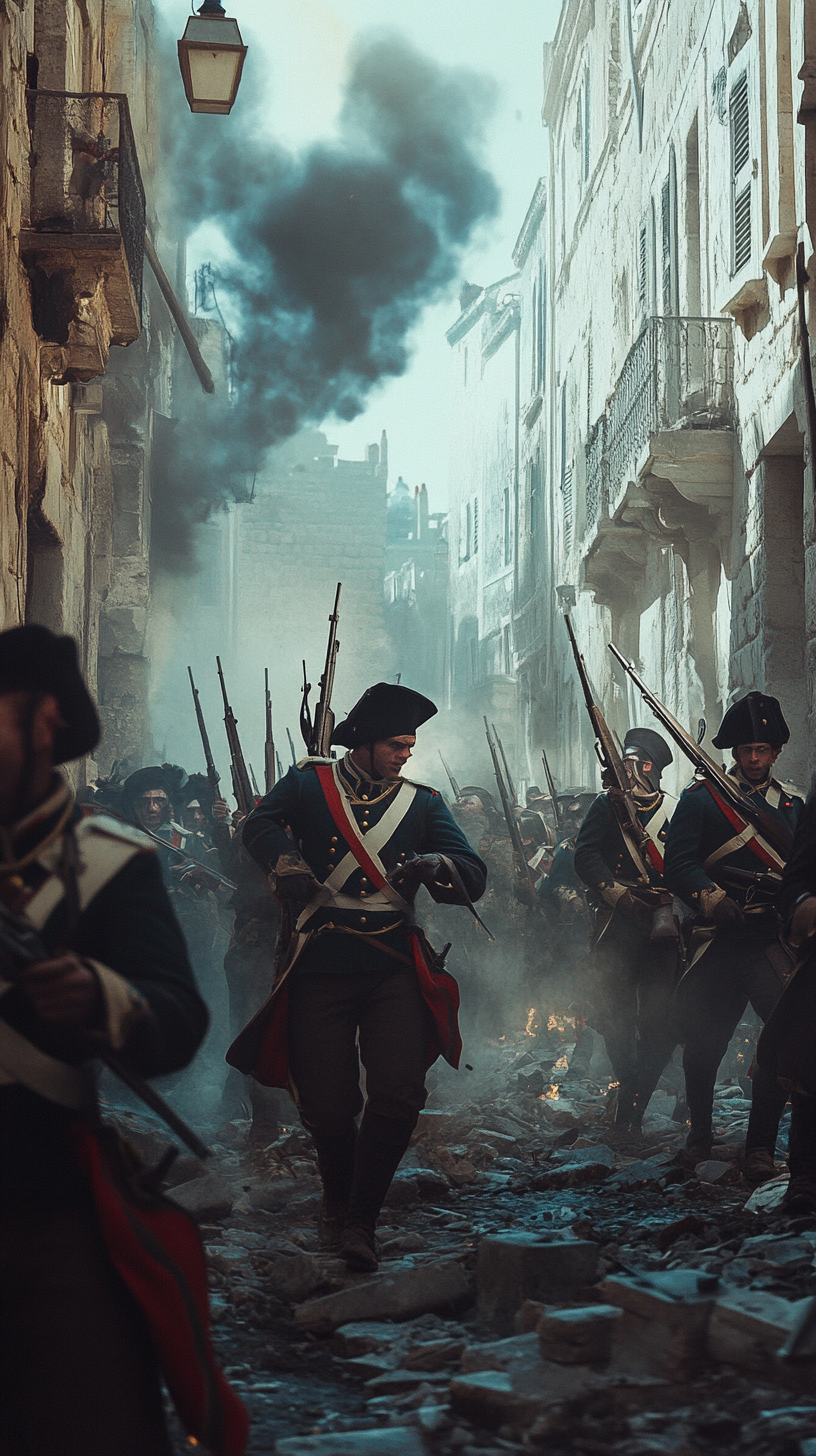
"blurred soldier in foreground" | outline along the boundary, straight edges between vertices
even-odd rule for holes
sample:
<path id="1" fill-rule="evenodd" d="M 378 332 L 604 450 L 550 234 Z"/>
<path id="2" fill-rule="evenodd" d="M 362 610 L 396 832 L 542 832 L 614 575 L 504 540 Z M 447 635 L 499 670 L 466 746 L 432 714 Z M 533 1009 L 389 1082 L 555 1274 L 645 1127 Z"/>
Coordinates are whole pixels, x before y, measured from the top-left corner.
<path id="1" fill-rule="evenodd" d="M 719 1065 L 749 1001 L 762 1022 L 768 1019 L 793 964 L 780 943 L 773 888 L 766 891 L 750 883 L 751 875 L 760 876 L 775 859 L 758 830 L 743 821 L 707 781 L 693 783 L 682 795 L 673 818 L 666 846 L 666 880 L 672 890 L 716 928 L 703 953 L 696 956 L 678 988 L 677 1000 L 691 1128 L 687 1145 L 696 1162 L 709 1157 L 713 1139 L 712 1117 L 714 1089 Z M 713 744 L 734 751 L 731 773 L 750 802 L 786 830 L 794 831 L 803 804 L 771 776 L 773 767 L 790 733 L 777 699 L 754 691 L 728 708 Z M 758 1066 L 754 1073 L 744 1169 L 747 1179 L 759 1183 L 775 1177 L 774 1149 L 787 1094 L 772 1075 Z M 750 882 L 725 886 L 732 870 Z"/>
<path id="2" fill-rule="evenodd" d="M 574 862 L 576 872 L 587 886 L 596 915 L 593 955 L 597 1028 L 604 1037 L 619 1087 L 615 1122 L 619 1129 L 638 1131 L 653 1092 L 678 1040 L 670 1001 L 677 979 L 680 948 L 678 930 L 669 905 L 656 910 L 625 882 L 634 876 L 630 854 L 606 792 L 595 800 L 578 833 Z M 662 770 L 672 761 L 671 751 L 662 736 L 650 729 L 634 728 L 627 733 L 624 743 L 624 766 L 631 782 L 638 818 L 649 843 L 649 879 L 652 890 L 663 890 L 663 847 L 674 801 L 661 791 Z"/>
<path id="3" fill-rule="evenodd" d="M 190 1220 L 142 1183 L 132 1197 L 125 1189 L 129 1173 L 111 1130 L 100 1128 L 89 1064 L 94 1055 L 118 1054 L 131 1073 L 154 1078 L 189 1063 L 206 1030 L 207 1018 L 149 841 L 124 825 L 80 810 L 55 766 L 87 754 L 100 738 L 97 716 L 78 669 L 75 643 L 31 625 L 0 634 L 0 1129 L 2 1136 L 0 1315 L 0 1450 L 20 1456 L 170 1456 L 163 1412 L 158 1358 L 173 1394 L 192 1379 L 211 1389 L 209 1414 L 194 1398 L 184 1411 L 189 1431 L 222 1452 L 243 1450 L 244 1414 L 214 1367 L 206 1333 L 206 1309 L 183 1298 L 173 1270 L 181 1268 L 186 1280 L 205 1279 L 200 1243 Z M 12 935 L 37 934 L 47 957 L 21 959 Z"/>
<path id="4" fill-rule="evenodd" d="M 337 1248 L 351 1268 L 374 1270 L 378 1262 L 374 1233 L 381 1206 L 425 1103 L 425 1072 L 441 1053 L 456 1067 L 461 1048 L 457 1022 L 458 994 L 455 982 L 414 923 L 413 900 L 422 883 L 438 903 L 462 904 L 483 894 L 487 872 L 435 790 L 402 778 L 419 726 L 437 712 L 430 700 L 404 687 L 381 683 L 368 690 L 331 737 L 348 750 L 341 762 L 313 758 L 290 770 L 249 816 L 243 830 L 245 846 L 273 883 L 293 926 L 282 951 L 276 996 L 229 1049 L 228 1060 L 267 1085 L 292 1085 L 304 1124 L 314 1137 L 324 1192 L 320 1228 L 322 1248 Z M 355 1119 L 363 1106 L 359 1061 L 366 1071 L 366 1100 L 359 1134 Z"/>

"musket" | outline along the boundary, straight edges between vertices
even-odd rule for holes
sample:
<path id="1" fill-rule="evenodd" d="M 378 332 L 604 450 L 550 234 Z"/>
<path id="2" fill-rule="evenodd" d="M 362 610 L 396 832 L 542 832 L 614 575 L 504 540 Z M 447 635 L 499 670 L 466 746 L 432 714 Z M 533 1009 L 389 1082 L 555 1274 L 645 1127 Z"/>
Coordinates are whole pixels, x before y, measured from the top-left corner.
<path id="1" fill-rule="evenodd" d="M 295 747 L 290 730 L 287 727 L 286 732 L 293 766 L 297 766 L 297 759 Z"/>
<path id="2" fill-rule="evenodd" d="M 116 1051 L 95 1049 L 93 1053 L 151 1109 L 185 1144 L 196 1157 L 204 1160 L 211 1155 L 211 1150 L 148 1083 L 129 1068 L 124 1058 Z M 5 953 L 3 974 L 16 981 L 26 966 L 52 959 L 53 954 L 40 939 L 35 930 L 24 918 L 15 915 L 0 901 L 0 949 Z M 9 959 L 14 967 L 7 964 Z"/>
<path id="3" fill-rule="evenodd" d="M 224 719 L 230 753 L 233 791 L 239 811 L 247 815 L 254 807 L 254 797 L 238 734 L 237 721 L 228 699 L 220 658 L 216 655 L 217 669 L 222 693 L 225 715 Z"/>
<path id="4" fill-rule="evenodd" d="M 623 655 L 614 643 L 609 643 L 609 649 L 642 695 L 643 700 L 663 727 L 694 765 L 696 777 L 706 780 L 726 797 L 742 817 L 758 831 L 780 861 L 780 870 L 790 853 L 793 835 L 783 824 L 755 805 L 743 793 L 735 779 L 713 760 L 703 747 L 686 731 L 675 717 L 651 691 L 636 671 L 634 664 Z"/>
<path id="5" fill-rule="evenodd" d="M 276 750 L 275 754 L 277 777 L 279 780 L 283 778 L 284 774 L 280 756 Z"/>
<path id="6" fill-rule="evenodd" d="M 602 769 L 602 781 L 606 790 L 612 790 L 609 800 L 637 872 L 637 880 L 642 888 L 649 887 L 649 873 L 645 857 L 648 853 L 649 838 L 639 819 L 630 782 L 620 753 L 602 711 L 595 702 L 582 655 L 579 649 L 569 615 L 565 614 L 564 618 L 585 700 L 586 706 L 595 735 L 595 750 Z"/>
<path id="7" fill-rule="evenodd" d="M 140 824 L 134 825 L 128 820 L 108 807 L 97 809 L 91 811 L 114 819 L 132 828 L 137 828 L 140 833 L 145 835 L 162 848 L 179 857 L 179 859 L 186 862 L 186 869 L 198 868 L 205 874 L 216 880 L 220 884 L 234 892 L 238 887 L 236 883 L 205 865 L 191 859 L 186 852 Z"/>
<path id="8" fill-rule="evenodd" d="M 542 747 L 542 760 L 548 788 L 548 793 L 552 806 L 556 829 L 560 829 L 561 825 L 561 816 L 558 804 L 553 777 L 548 762 L 546 752 Z"/>
<path id="9" fill-rule="evenodd" d="M 271 693 L 269 687 L 269 672 L 267 667 L 265 671 L 265 738 L 264 757 L 265 779 L 265 792 L 268 794 L 274 786 L 276 778 L 276 755 L 273 737 Z"/>
<path id="10" fill-rule="evenodd" d="M 492 732 L 500 754 L 503 765 L 507 787 L 514 806 L 518 806 L 518 801 L 516 789 L 511 775 L 502 741 L 496 729 L 495 724 L 492 724 Z"/>
<path id="11" fill-rule="evenodd" d="M 304 676 L 300 720 L 301 730 L 309 757 L 329 757 L 335 720 L 331 705 L 339 644 L 337 640 L 337 633 L 339 618 L 339 603 L 342 585 L 338 582 L 333 610 L 329 617 L 329 632 L 324 670 L 318 684 L 319 696 L 312 719 L 308 703 L 308 697 L 312 685 L 308 682 L 305 660 L 302 667 Z"/>
<path id="12" fill-rule="evenodd" d="M 535 889 L 535 880 L 525 855 L 520 830 L 514 814 L 508 787 L 504 780 L 497 747 L 491 735 L 490 725 L 485 715 L 484 720 L 486 736 L 492 760 L 498 790 L 510 839 L 519 867 L 523 866 L 526 878 L 531 894 L 533 905 L 538 905 Z"/>
<path id="13" fill-rule="evenodd" d="M 456 799 L 461 798 L 461 790 L 459 785 L 453 775 L 444 757 L 440 750 L 439 755 L 450 784 L 453 793 Z"/>
<path id="14" fill-rule="evenodd" d="M 249 762 L 248 767 L 253 794 L 256 799 L 260 799 L 261 795 L 256 775 L 252 764 Z"/>
<path id="15" fill-rule="evenodd" d="M 187 666 L 198 726 L 204 752 L 208 781 L 214 798 L 220 798 L 220 777 L 216 769 L 212 753 L 198 691 L 194 682 L 191 667 Z"/>

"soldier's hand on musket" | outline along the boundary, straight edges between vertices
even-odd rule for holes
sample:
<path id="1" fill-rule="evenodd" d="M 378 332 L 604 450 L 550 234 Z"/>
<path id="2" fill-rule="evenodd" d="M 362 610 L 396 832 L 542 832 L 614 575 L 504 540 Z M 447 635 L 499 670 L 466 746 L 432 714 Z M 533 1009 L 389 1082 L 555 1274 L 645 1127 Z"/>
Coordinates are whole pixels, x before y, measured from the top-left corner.
<path id="1" fill-rule="evenodd" d="M 404 863 L 395 868 L 389 878 L 396 887 L 410 890 L 424 884 L 441 882 L 444 869 L 443 862 L 440 856 L 436 854 L 416 855 L 406 859 Z"/>
<path id="2" fill-rule="evenodd" d="M 91 969 L 75 956 L 69 954 L 28 966 L 20 978 L 19 982 L 40 1018 L 50 1024 L 76 1028 L 90 1026 L 99 1019 L 103 1011 L 103 997 L 97 977 Z"/>
<path id="3" fill-rule="evenodd" d="M 227 819 L 229 812 L 228 802 L 224 798 L 220 797 L 215 799 L 212 805 L 212 817 L 216 822 L 221 823 Z"/>
<path id="4" fill-rule="evenodd" d="M 801 946 L 805 940 L 816 933 L 816 896 L 808 896 L 797 905 L 792 918 L 788 938 L 791 944 L 796 947 Z"/>

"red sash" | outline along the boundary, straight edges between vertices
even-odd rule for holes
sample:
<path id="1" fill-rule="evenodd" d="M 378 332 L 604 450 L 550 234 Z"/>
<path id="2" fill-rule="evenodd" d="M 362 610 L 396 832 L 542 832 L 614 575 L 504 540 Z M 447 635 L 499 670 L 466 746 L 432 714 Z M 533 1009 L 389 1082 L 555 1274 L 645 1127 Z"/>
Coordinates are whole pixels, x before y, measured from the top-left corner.
<path id="1" fill-rule="evenodd" d="M 462 1048 L 458 1019 L 460 1001 L 458 985 L 452 974 L 429 963 L 421 934 L 410 926 L 406 931 L 421 992 L 432 1017 L 432 1026 L 427 1056 L 428 1067 L 441 1055 L 454 1069 L 458 1069 Z M 285 984 L 277 994 L 273 991 L 268 1008 L 268 1017 L 260 1034 L 252 1068 L 241 1067 L 264 1086 L 287 1087 L 289 1080 L 288 1057 L 288 988 Z M 316 770 L 332 818 L 350 851 L 375 887 L 380 890 L 388 884 L 381 870 L 359 841 L 350 833 L 330 764 L 320 765 Z M 263 1007 L 256 1017 L 261 1018 L 265 1015 Z"/>
<path id="2" fill-rule="evenodd" d="M 245 1408 L 218 1368 L 210 1339 L 207 1276 L 201 1238 L 194 1220 L 183 1208 L 163 1199 L 142 1205 L 135 1195 L 130 1195 L 94 1133 L 81 1123 L 72 1126 L 72 1144 L 77 1161 L 91 1187 L 105 1243 L 111 1260 L 145 1316 L 163 1374 L 180 1419 L 191 1436 L 215 1456 L 243 1456 L 248 1441 L 249 1419 Z"/>
<path id="3" fill-rule="evenodd" d="M 717 805 L 732 827 L 739 833 L 748 827 L 750 822 L 739 815 L 737 811 L 723 799 L 719 795 L 711 783 L 707 781 L 706 785 Z M 780 868 L 778 862 L 768 855 L 756 838 L 753 838 L 740 847 L 749 849 L 762 864 L 778 873 Z"/>

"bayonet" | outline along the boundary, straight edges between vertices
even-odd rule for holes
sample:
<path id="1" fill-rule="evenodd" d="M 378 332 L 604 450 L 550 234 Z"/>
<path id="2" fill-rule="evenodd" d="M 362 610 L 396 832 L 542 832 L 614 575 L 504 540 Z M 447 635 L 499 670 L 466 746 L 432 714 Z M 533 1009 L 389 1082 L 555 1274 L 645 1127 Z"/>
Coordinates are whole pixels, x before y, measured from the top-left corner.
<path id="1" fill-rule="evenodd" d="M 329 617 L 329 632 L 324 669 L 318 685 L 319 695 L 313 719 L 308 704 L 308 696 L 312 685 L 308 682 L 305 660 L 303 664 L 303 683 L 301 713 L 301 730 L 309 757 L 329 757 L 331 752 L 331 741 L 335 720 L 331 705 L 339 644 L 337 637 L 339 617 L 339 606 L 342 584 L 338 582 L 333 610 Z"/>
<path id="2" fill-rule="evenodd" d="M 498 790 L 511 843 L 517 859 L 519 870 L 527 882 L 531 896 L 531 903 L 535 908 L 538 904 L 535 889 L 535 881 L 525 855 L 519 826 L 514 813 L 508 785 L 504 778 L 497 745 L 492 736 L 486 715 L 484 721 L 486 736 L 491 756 Z"/>
<path id="3" fill-rule="evenodd" d="M 516 789 L 510 773 L 506 755 L 501 738 L 498 734 L 495 724 L 492 724 L 492 732 L 500 754 L 504 770 L 507 786 L 514 806 L 518 806 L 518 801 Z"/>
<path id="4" fill-rule="evenodd" d="M 548 795 L 551 802 L 556 829 L 561 829 L 561 817 L 553 778 L 547 758 L 546 752 L 542 747 L 542 759 L 548 790 Z"/>
<path id="5" fill-rule="evenodd" d="M 439 755 L 450 784 L 453 793 L 456 799 L 461 798 L 461 790 L 459 785 L 452 773 L 444 757 L 440 750 Z"/>
<path id="6" fill-rule="evenodd" d="M 273 736 L 271 695 L 269 685 L 269 672 L 268 667 L 265 671 L 265 745 L 264 750 L 265 792 L 268 794 L 274 786 L 276 778 L 276 756 Z"/>

